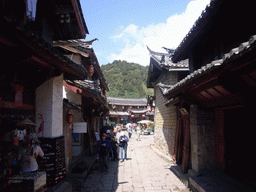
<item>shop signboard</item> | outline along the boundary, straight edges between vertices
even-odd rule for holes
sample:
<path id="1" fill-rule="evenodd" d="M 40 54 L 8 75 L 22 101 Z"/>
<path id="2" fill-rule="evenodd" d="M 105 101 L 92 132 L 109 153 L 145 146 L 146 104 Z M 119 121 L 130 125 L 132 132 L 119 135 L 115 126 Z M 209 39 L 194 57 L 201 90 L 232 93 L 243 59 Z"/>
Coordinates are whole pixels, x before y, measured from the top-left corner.
<path id="1" fill-rule="evenodd" d="M 87 133 L 87 122 L 74 122 L 73 125 L 73 133 Z"/>

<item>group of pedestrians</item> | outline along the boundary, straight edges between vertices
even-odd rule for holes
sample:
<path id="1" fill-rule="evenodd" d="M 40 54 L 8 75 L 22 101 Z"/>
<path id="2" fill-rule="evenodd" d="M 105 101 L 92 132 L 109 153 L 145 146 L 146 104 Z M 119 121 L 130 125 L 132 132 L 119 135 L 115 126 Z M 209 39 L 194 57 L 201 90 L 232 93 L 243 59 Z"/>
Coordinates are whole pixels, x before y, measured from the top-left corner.
<path id="1" fill-rule="evenodd" d="M 109 157 L 111 157 L 113 161 L 118 160 L 119 160 L 118 155 L 118 148 L 120 148 L 121 154 L 121 162 L 126 161 L 127 159 L 127 150 L 128 142 L 129 140 L 124 131 L 121 132 L 121 136 L 117 139 L 115 134 L 110 132 L 109 129 L 106 133 L 102 133 L 101 135 L 101 139 L 98 141 L 97 150 L 99 162 L 100 170 L 102 172 L 108 172 L 107 159 Z"/>

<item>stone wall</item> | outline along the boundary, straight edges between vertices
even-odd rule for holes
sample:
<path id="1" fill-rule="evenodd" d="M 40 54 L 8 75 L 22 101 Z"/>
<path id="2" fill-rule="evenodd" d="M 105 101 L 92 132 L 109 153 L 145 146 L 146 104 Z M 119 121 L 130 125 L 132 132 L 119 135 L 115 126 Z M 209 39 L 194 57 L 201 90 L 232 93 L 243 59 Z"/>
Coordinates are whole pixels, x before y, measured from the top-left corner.
<path id="1" fill-rule="evenodd" d="M 155 85 L 154 89 L 155 89 L 156 102 L 155 113 L 155 137 L 154 135 L 155 147 L 156 147 L 164 153 L 168 155 L 172 156 L 174 152 L 174 146 L 175 136 L 176 126 L 177 114 L 177 110 L 176 106 L 170 106 L 166 107 L 165 104 L 167 100 L 163 95 L 159 87 Z M 159 81 L 165 84 L 175 84 L 177 81 L 177 72 L 170 72 L 168 74 L 164 74 Z"/>
<path id="2" fill-rule="evenodd" d="M 209 109 L 201 109 L 196 105 L 191 105 L 190 110 L 190 121 L 191 143 L 191 154 L 192 168 L 198 175 L 203 174 L 208 170 L 214 168 L 215 166 L 215 137 L 214 133 L 215 129 L 215 121 L 214 123 L 215 116 L 214 111 Z"/>

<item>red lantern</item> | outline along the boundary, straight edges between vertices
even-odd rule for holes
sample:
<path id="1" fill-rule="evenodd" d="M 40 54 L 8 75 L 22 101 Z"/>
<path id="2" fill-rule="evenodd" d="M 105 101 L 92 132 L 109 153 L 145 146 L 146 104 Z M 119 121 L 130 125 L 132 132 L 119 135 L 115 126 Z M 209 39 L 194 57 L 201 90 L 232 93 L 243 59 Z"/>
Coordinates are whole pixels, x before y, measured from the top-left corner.
<path id="1" fill-rule="evenodd" d="M 116 107 L 114 104 L 113 108 L 115 109 Z"/>
<path id="2" fill-rule="evenodd" d="M 142 116 L 144 119 L 145 115 L 145 114 L 143 114 Z"/>
<path id="3" fill-rule="evenodd" d="M 74 119 L 73 114 L 68 114 L 67 120 L 68 124 L 72 124 Z"/>
<path id="4" fill-rule="evenodd" d="M 130 110 L 128 110 L 128 113 L 130 113 Z"/>
<path id="5" fill-rule="evenodd" d="M 129 107 L 132 108 L 132 106 Z"/>
<path id="6" fill-rule="evenodd" d="M 139 109 L 139 105 L 137 108 Z"/>
<path id="7" fill-rule="evenodd" d="M 131 115 L 131 118 L 134 118 L 134 115 Z"/>
<path id="8" fill-rule="evenodd" d="M 91 65 L 89 66 L 89 70 L 88 70 L 90 75 L 93 75 L 94 73 L 94 67 L 95 66 Z"/>
<path id="9" fill-rule="evenodd" d="M 124 106 L 122 106 L 122 109 L 124 109 Z"/>

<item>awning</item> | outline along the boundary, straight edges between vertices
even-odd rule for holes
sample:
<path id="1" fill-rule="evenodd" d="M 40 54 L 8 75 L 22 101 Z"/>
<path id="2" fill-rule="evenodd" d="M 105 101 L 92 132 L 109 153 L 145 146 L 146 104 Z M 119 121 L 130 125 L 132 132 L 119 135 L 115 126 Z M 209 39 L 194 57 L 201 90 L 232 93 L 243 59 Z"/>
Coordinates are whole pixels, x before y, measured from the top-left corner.
<path id="1" fill-rule="evenodd" d="M 131 115 L 127 112 L 118 112 L 110 111 L 109 114 L 110 115 L 124 116 L 129 116 Z"/>
<path id="2" fill-rule="evenodd" d="M 147 120 L 142 120 L 136 123 L 140 124 L 144 124 L 153 123 L 153 121 Z"/>

